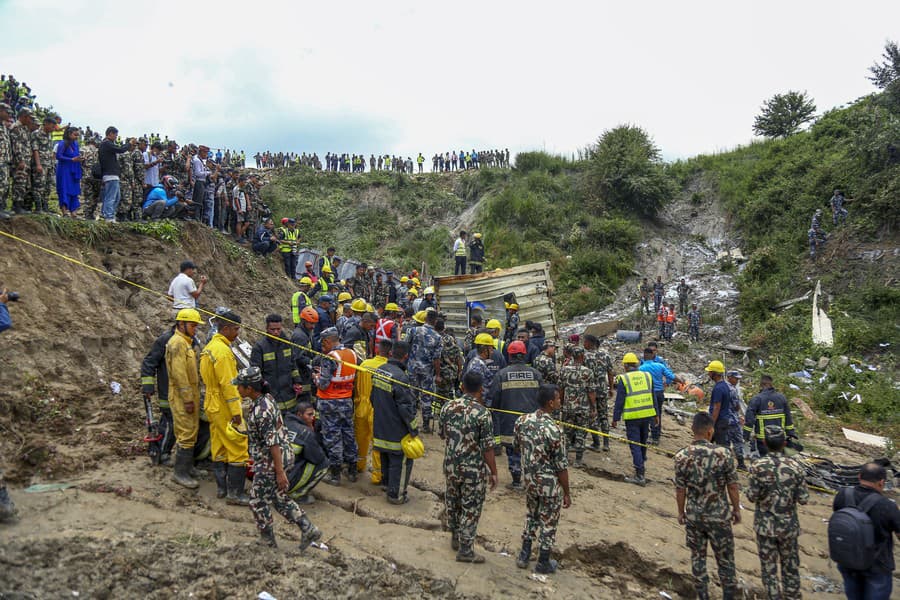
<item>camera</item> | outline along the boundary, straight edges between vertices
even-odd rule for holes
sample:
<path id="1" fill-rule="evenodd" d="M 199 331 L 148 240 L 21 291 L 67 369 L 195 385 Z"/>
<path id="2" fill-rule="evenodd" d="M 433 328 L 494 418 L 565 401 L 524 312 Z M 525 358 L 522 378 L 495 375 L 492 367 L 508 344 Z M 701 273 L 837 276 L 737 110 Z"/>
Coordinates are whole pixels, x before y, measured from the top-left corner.
<path id="1" fill-rule="evenodd" d="M 18 301 L 20 298 L 20 294 L 17 292 L 7 292 L 7 295 L 8 301 Z"/>

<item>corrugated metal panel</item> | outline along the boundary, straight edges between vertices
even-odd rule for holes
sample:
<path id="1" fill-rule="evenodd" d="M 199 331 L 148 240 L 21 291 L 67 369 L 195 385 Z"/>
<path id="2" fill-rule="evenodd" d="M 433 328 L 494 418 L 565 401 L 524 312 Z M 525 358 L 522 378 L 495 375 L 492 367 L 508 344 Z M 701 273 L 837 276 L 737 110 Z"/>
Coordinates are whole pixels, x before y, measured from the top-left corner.
<path id="1" fill-rule="evenodd" d="M 435 279 L 436 294 L 442 311 L 447 315 L 447 325 L 453 328 L 455 333 L 461 337 L 467 329 L 467 303 L 478 301 L 486 305 L 485 315 L 488 319 L 495 318 L 505 324 L 505 309 L 502 296 L 514 292 L 520 308 L 519 313 L 522 325 L 527 320 L 541 323 L 548 339 L 558 339 L 558 331 L 552 305 L 553 286 L 549 274 L 550 262 L 541 262 L 473 275 L 439 277 Z"/>

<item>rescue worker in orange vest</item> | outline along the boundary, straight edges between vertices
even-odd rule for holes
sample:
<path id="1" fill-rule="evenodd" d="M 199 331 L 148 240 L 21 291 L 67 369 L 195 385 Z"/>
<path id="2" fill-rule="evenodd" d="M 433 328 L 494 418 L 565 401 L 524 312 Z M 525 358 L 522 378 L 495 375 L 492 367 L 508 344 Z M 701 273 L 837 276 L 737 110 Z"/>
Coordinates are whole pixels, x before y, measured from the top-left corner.
<path id="1" fill-rule="evenodd" d="M 651 423 L 658 423 L 658 416 L 654 403 L 652 378 L 649 373 L 638 371 L 640 361 L 634 353 L 628 352 L 623 358 L 623 365 L 626 372 L 616 377 L 616 396 L 611 428 L 615 429 L 620 419 L 624 419 L 635 471 L 635 477 L 626 477 L 624 481 L 641 486 L 646 485 L 645 475 L 645 465 L 647 457 L 647 445 Z"/>
<path id="2" fill-rule="evenodd" d="M 671 341 L 674 334 L 676 319 L 675 307 L 674 303 L 668 303 L 668 310 L 666 314 L 665 337 L 666 341 Z"/>
<path id="3" fill-rule="evenodd" d="M 400 327 L 397 316 L 400 311 L 399 306 L 395 303 L 388 302 L 384 308 L 383 315 L 377 322 L 375 332 L 375 340 L 376 344 L 384 340 L 395 341 L 399 340 L 399 333 Z"/>
<path id="4" fill-rule="evenodd" d="M 373 440 L 374 411 L 371 403 L 372 381 L 372 373 L 387 362 L 393 345 L 392 339 L 383 339 L 377 342 L 377 355 L 361 363 L 356 375 L 354 390 L 354 422 L 355 434 L 358 450 L 358 457 L 356 466 L 357 472 L 361 473 L 365 471 L 367 464 L 367 456 Z M 372 456 L 372 468 L 371 483 L 378 485 L 382 483 L 381 462 L 380 454 L 377 449 L 373 449 Z"/>
<path id="5" fill-rule="evenodd" d="M 341 345 L 339 333 L 335 327 L 329 327 L 321 332 L 320 339 L 322 353 L 328 355 L 322 362 L 316 373 L 317 405 L 322 426 L 321 431 L 324 447 L 330 463 L 330 474 L 324 481 L 331 485 L 341 485 L 341 465 L 347 465 L 347 477 L 352 482 L 357 481 L 357 466 L 358 452 L 353 427 L 353 392 L 357 361 L 355 353 Z"/>
<path id="6" fill-rule="evenodd" d="M 665 339 L 666 327 L 666 322 L 668 310 L 665 303 L 661 303 L 657 311 L 658 335 L 659 339 Z"/>

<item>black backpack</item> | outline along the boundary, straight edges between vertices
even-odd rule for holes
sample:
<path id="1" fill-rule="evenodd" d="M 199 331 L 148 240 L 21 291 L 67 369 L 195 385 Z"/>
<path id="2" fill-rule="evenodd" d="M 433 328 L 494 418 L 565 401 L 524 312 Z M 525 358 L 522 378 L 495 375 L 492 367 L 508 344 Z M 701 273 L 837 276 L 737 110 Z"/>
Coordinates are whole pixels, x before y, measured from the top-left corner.
<path id="1" fill-rule="evenodd" d="M 836 563 L 848 569 L 864 572 L 873 566 L 877 553 L 877 549 L 874 538 L 874 524 L 867 512 L 882 498 L 879 493 L 869 493 L 858 505 L 854 498 L 854 488 L 845 488 L 842 492 L 847 504 L 831 516 L 828 526 L 829 557 Z"/>

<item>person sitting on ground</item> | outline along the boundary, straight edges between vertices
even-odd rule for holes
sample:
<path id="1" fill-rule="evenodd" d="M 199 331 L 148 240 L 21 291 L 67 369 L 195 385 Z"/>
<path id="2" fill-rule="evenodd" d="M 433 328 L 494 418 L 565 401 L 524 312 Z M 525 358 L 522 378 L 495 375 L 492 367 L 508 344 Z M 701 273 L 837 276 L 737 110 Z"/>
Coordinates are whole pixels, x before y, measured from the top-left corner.
<path id="1" fill-rule="evenodd" d="M 268 217 L 264 222 L 256 231 L 254 235 L 252 247 L 253 252 L 263 255 L 267 255 L 275 251 L 278 246 L 278 243 L 275 237 L 274 226 L 274 220 Z"/>
<path id="2" fill-rule="evenodd" d="M 153 220 L 175 218 L 181 216 L 185 209 L 185 203 L 176 195 L 176 191 L 179 181 L 173 177 L 166 175 L 162 179 L 160 184 L 153 187 L 150 191 L 142 206 L 142 213 L 144 217 Z"/>
<path id="3" fill-rule="evenodd" d="M 309 494 L 328 473 L 329 462 L 324 451 L 320 435 L 315 431 L 316 415 L 315 409 L 310 402 L 303 401 L 298 403 L 295 413 L 285 413 L 284 423 L 291 446 L 294 452 L 294 465 L 288 473 L 289 484 L 288 493 L 298 504 L 306 505 L 314 503 L 315 499 Z"/>

